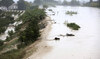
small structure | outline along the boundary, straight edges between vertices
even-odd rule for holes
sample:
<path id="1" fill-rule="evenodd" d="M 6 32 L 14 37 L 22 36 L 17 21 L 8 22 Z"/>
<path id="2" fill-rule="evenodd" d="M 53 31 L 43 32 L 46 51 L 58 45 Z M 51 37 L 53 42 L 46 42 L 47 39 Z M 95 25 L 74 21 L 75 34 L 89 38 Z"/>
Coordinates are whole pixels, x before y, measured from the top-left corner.
<path id="1" fill-rule="evenodd" d="M 5 11 L 7 10 L 7 7 L 3 6 L 0 6 L 0 10 Z"/>
<path id="2" fill-rule="evenodd" d="M 18 8 L 17 4 L 15 3 L 12 4 L 12 5 L 7 8 L 10 10 L 17 10 Z"/>

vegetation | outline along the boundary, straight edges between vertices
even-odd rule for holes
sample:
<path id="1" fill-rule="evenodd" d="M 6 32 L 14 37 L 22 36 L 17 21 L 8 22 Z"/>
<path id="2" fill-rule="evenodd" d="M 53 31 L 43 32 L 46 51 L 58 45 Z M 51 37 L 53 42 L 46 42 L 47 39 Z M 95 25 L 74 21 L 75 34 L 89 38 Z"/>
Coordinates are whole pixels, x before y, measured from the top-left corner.
<path id="1" fill-rule="evenodd" d="M 16 3 L 18 3 L 18 9 L 21 10 L 25 10 L 27 11 L 21 16 L 20 16 L 19 21 L 20 19 L 24 22 L 23 23 L 17 26 L 16 26 L 15 30 L 16 30 L 15 34 L 13 31 L 9 31 L 8 33 L 9 35 L 5 41 L 0 40 L 0 59 L 23 59 L 21 58 L 25 55 L 25 51 L 23 51 L 25 47 L 34 42 L 39 39 L 37 38 L 40 37 L 40 31 L 39 33 L 40 28 L 40 24 L 39 23 L 45 18 L 46 14 L 44 10 L 45 9 L 39 9 L 35 7 L 34 11 L 33 9 L 31 10 L 26 10 L 26 9 L 34 8 L 29 6 L 31 6 L 31 4 L 23 0 L 20 0 Z M 5 32 L 6 29 L 10 23 L 14 23 L 14 17 L 11 15 L 18 15 L 16 14 L 20 15 L 21 13 L 17 12 L 19 13 L 15 12 L 4 12 L 0 10 L 0 34 Z M 3 3 L 9 2 L 10 5 L 6 6 L 8 3 L 5 5 L 1 5 L 1 1 L 0 0 L 0 5 L 3 6 L 9 7 L 9 6 L 13 4 L 12 2 L 11 4 L 11 2 L 7 0 L 7 1 L 5 0 L 1 0 L 5 2 Z M 11 46 L 13 46 L 16 45 L 18 49 L 15 49 Z M 42 7 L 46 8 L 49 6 L 45 5 Z M 2 51 L 6 51 L 4 52 L 1 54 Z M 21 29 L 25 28 L 24 29 L 24 30 Z M 12 1 L 14 0 L 10 0 Z"/>
<path id="2" fill-rule="evenodd" d="M 11 40 L 13 38 L 9 36 L 10 37 L 7 36 L 6 38 L 6 42 Z"/>
<path id="3" fill-rule="evenodd" d="M 19 25 L 15 27 L 15 31 L 19 31 L 21 27 L 22 24 L 19 24 Z"/>
<path id="4" fill-rule="evenodd" d="M 2 46 L 4 42 L 3 40 L 0 40 L 0 46 Z"/>
<path id="5" fill-rule="evenodd" d="M 22 59 L 25 54 L 25 51 L 23 51 L 20 49 L 18 50 L 12 50 L 2 54 L 1 56 L 0 54 L 0 59 Z"/>
<path id="6" fill-rule="evenodd" d="M 72 0 L 70 3 L 70 5 L 75 6 L 80 5 L 79 1 L 75 0 Z"/>
<path id="7" fill-rule="evenodd" d="M 48 5 L 43 5 L 43 8 L 48 8 Z"/>
<path id="8" fill-rule="evenodd" d="M 18 3 L 18 9 L 21 10 L 25 10 L 26 9 L 26 5 L 24 0 L 20 0 L 16 3 Z"/>
<path id="9" fill-rule="evenodd" d="M 1 0 L 0 2 L 0 6 L 4 6 L 8 8 L 8 7 L 14 3 L 14 1 L 12 0 Z"/>
<path id="10" fill-rule="evenodd" d="M 11 38 L 13 34 L 14 33 L 12 29 L 11 31 L 8 31 L 8 34 Z"/>
<path id="11" fill-rule="evenodd" d="M 83 4 L 86 6 L 95 7 L 100 7 L 98 3 L 96 2 L 92 2 L 90 3 Z"/>
<path id="12" fill-rule="evenodd" d="M 67 11 L 66 14 L 68 14 L 72 16 L 73 14 L 77 14 L 77 12 L 71 11 Z"/>
<path id="13" fill-rule="evenodd" d="M 41 2 L 41 0 L 36 0 L 34 1 L 35 5 L 41 5 L 42 0 Z"/>
<path id="14" fill-rule="evenodd" d="M 23 20 L 23 22 L 25 22 L 35 20 L 39 21 L 45 18 L 46 14 L 45 15 L 44 9 L 40 9 L 36 8 L 33 10 L 27 10 L 24 15 L 23 15 L 19 18 Z"/>
<path id="15" fill-rule="evenodd" d="M 32 5 L 32 2 L 29 2 L 25 1 L 26 9 L 31 9 Z"/>
<path id="16" fill-rule="evenodd" d="M 64 24 L 73 30 L 79 30 L 80 26 L 75 23 L 67 23 L 65 22 Z"/>
<path id="17" fill-rule="evenodd" d="M 79 30 L 80 26 L 74 23 L 68 23 L 67 26 L 72 29 L 75 30 Z"/>
<path id="18" fill-rule="evenodd" d="M 89 0 L 91 1 L 84 4 L 85 6 L 96 7 L 100 7 L 100 0 L 95 1 L 91 0 Z"/>
<path id="19" fill-rule="evenodd" d="M 0 34 L 4 33 L 8 26 L 10 24 L 14 23 L 15 19 L 14 21 L 14 16 L 12 15 L 17 15 L 18 14 L 19 15 L 23 12 L 11 12 L 7 11 L 9 12 L 3 12 L 5 11 L 0 10 Z"/>
<path id="20" fill-rule="evenodd" d="M 32 4 L 40 6 L 38 5 L 47 5 L 54 6 L 56 3 L 56 5 L 60 3 L 59 2 L 54 0 L 34 0 L 34 3 Z"/>
<path id="21" fill-rule="evenodd" d="M 14 22 L 14 18 L 10 15 L 13 13 L 7 12 L 1 12 L 0 15 L 0 34 L 5 32 L 6 29 L 9 24 Z"/>
<path id="22" fill-rule="evenodd" d="M 30 22 L 28 26 L 29 27 L 25 27 L 27 28 L 22 32 L 21 31 L 21 35 L 19 39 L 20 41 L 25 43 L 25 45 L 29 45 L 28 44 L 33 42 L 37 40 L 40 35 L 39 30 L 39 24 L 38 23 L 45 18 L 46 15 L 43 9 L 40 9 L 36 8 L 36 9 L 25 12 L 25 14 L 20 18 L 23 18 L 24 23 L 25 22 L 29 21 L 27 22 Z"/>
<path id="23" fill-rule="evenodd" d="M 62 5 L 66 5 L 75 6 L 79 6 L 80 4 L 80 2 L 76 0 L 71 0 L 71 2 L 69 2 L 65 0 L 64 0 L 62 4 Z"/>
<path id="24" fill-rule="evenodd" d="M 39 9 L 37 8 L 33 10 L 29 10 L 24 13 L 19 19 L 21 18 L 23 22 L 24 23 L 20 24 L 16 30 L 17 31 L 18 31 L 19 34 L 15 37 L 19 37 L 19 39 L 11 41 L 11 43 L 7 43 L 7 46 L 6 44 L 0 47 L 0 50 L 3 50 L 5 48 L 10 48 L 8 47 L 12 48 L 14 48 L 10 46 L 18 44 L 17 47 L 19 49 L 14 49 L 7 52 L 3 53 L 0 55 L 0 59 L 9 59 L 7 58 L 12 59 L 22 59 L 25 54 L 26 53 L 24 48 L 30 44 L 36 41 L 37 39 L 38 41 L 38 38 L 40 35 L 39 29 L 40 31 L 39 25 L 40 27 L 39 23 L 44 19 L 46 15 L 43 9 Z M 10 37 L 8 37 L 7 36 L 7 41 L 10 41 L 12 39 L 11 36 L 13 35 L 13 31 L 10 31 L 9 33 Z M 27 25 L 25 29 L 26 30 L 21 31 L 20 28 L 21 30 L 24 25 Z M 18 32 L 14 33 L 16 34 Z M 1 43 L 2 45 L 2 40 Z"/>

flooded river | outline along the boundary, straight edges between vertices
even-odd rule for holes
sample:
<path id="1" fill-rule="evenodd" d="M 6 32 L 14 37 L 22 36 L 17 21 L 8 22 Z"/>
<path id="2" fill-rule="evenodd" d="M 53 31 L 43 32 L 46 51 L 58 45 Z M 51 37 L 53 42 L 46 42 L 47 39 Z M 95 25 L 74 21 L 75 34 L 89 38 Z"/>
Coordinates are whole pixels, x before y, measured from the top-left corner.
<path id="1" fill-rule="evenodd" d="M 52 20 L 56 22 L 56 24 L 54 24 L 53 23 L 52 28 L 48 36 L 47 41 L 48 46 L 54 47 L 49 52 L 43 55 L 39 58 L 36 59 L 100 59 L 100 34 L 99 29 L 100 31 L 100 10 L 99 8 L 87 7 L 70 7 L 62 6 L 58 6 L 56 7 L 49 7 L 46 11 L 48 15 L 49 16 L 50 16 Z M 74 22 L 80 26 L 81 27 L 78 31 L 74 31 L 65 26 L 64 23 L 65 21 L 70 22 Z M 72 16 L 64 14 L 67 12 L 65 11 L 74 11 L 78 13 L 78 14 Z M 68 36 L 64 37 L 58 35 L 62 34 L 65 35 L 67 33 L 72 33 L 76 35 L 73 37 L 66 37 Z M 61 39 L 58 41 L 52 40 L 56 37 L 58 37 Z M 53 13 L 50 11 L 47 10 L 52 9 L 53 11 Z M 54 13 L 55 13 L 55 15 L 51 15 Z M 33 59 L 35 59 L 34 57 Z"/>

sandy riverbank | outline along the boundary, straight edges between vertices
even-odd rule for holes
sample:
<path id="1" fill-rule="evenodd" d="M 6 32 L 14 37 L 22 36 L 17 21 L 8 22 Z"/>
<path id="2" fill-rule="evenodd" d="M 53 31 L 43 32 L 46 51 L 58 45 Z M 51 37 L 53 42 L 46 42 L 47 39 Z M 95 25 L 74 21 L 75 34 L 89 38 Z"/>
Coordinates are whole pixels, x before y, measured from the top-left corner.
<path id="1" fill-rule="evenodd" d="M 27 52 L 26 52 L 27 54 L 26 55 L 25 58 L 22 59 L 41 59 L 41 58 L 39 58 L 38 56 L 41 56 L 47 53 L 46 52 L 50 52 L 51 49 L 53 48 L 47 45 L 46 41 L 47 37 L 51 29 L 52 22 L 50 17 L 46 17 L 45 21 L 48 23 L 45 29 L 45 28 L 41 30 L 41 37 L 40 37 L 40 40 L 37 41 L 28 47 L 26 48 Z M 29 56 L 29 57 L 28 57 Z M 28 58 L 27 57 L 28 57 Z"/>

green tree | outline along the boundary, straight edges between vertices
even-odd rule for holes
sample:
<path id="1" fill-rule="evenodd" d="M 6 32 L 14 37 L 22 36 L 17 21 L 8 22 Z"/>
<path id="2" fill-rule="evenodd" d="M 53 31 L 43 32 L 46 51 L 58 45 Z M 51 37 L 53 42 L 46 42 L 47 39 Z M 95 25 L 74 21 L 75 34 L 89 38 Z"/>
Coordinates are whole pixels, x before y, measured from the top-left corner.
<path id="1" fill-rule="evenodd" d="M 70 3 L 70 5 L 74 6 L 79 5 L 80 5 L 79 1 L 75 0 L 72 0 Z"/>
<path id="2" fill-rule="evenodd" d="M 65 5 L 67 5 L 69 3 L 65 0 L 64 0 L 62 4 Z"/>
<path id="3" fill-rule="evenodd" d="M 15 2 L 12 0 L 1 0 L 0 3 L 1 6 L 6 6 L 7 8 Z"/>
<path id="4" fill-rule="evenodd" d="M 24 0 L 20 0 L 16 3 L 18 3 L 18 9 L 21 10 L 25 10 L 26 9 L 26 5 Z"/>
<path id="5" fill-rule="evenodd" d="M 42 1 L 43 0 L 35 0 L 34 3 L 36 5 L 41 5 Z"/>
<path id="6" fill-rule="evenodd" d="M 26 11 L 24 15 L 22 17 L 23 21 L 26 22 L 30 22 L 26 28 L 23 32 L 21 32 L 19 39 L 20 41 L 25 43 L 25 45 L 27 45 L 37 40 L 40 35 L 39 28 L 40 30 L 39 25 L 38 23 L 45 18 L 46 15 L 43 9 L 40 9 L 36 8 L 36 9 L 28 11 Z"/>
<path id="7" fill-rule="evenodd" d="M 12 31 L 8 31 L 8 35 L 11 36 L 12 36 L 14 32 L 11 30 Z"/>
<path id="8" fill-rule="evenodd" d="M 31 5 L 32 7 L 32 2 L 29 2 L 25 1 L 26 9 L 30 9 Z"/>
<path id="9" fill-rule="evenodd" d="M 4 42 L 4 41 L 0 39 L 0 46 L 2 46 Z"/>
<path id="10" fill-rule="evenodd" d="M 98 0 L 99 8 L 100 6 L 100 0 Z"/>

